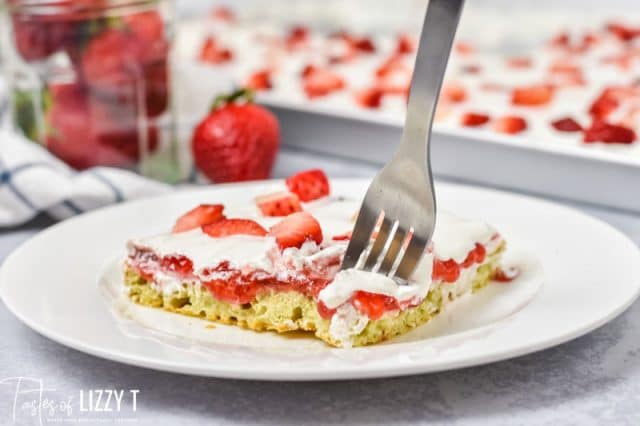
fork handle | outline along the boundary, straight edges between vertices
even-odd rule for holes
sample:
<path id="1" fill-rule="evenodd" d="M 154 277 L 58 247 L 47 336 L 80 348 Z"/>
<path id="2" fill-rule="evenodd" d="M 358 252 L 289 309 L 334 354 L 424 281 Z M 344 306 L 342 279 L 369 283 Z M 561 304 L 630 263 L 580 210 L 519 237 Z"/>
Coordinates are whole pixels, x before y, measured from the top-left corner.
<path id="1" fill-rule="evenodd" d="M 465 0 L 429 0 L 416 56 L 413 78 L 411 84 L 404 129 L 397 155 L 406 158 L 407 155 L 417 160 L 426 161 L 430 174 L 429 141 L 433 119 L 449 56 Z"/>

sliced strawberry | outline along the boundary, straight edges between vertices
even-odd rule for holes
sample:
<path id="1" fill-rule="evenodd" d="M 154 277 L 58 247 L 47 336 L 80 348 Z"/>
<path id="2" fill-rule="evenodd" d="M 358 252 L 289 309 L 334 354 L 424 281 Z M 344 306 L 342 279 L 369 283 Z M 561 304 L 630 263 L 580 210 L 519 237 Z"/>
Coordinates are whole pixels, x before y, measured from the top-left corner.
<path id="1" fill-rule="evenodd" d="M 356 102 L 361 106 L 365 108 L 372 109 L 380 108 L 384 92 L 381 88 L 376 87 L 372 87 L 358 92 L 355 95 Z"/>
<path id="2" fill-rule="evenodd" d="M 346 84 L 343 78 L 339 75 L 327 69 L 321 68 L 314 66 L 307 66 L 303 71 L 303 87 L 305 92 L 309 98 L 314 98 L 328 95 L 333 92 L 341 90 L 345 88 Z"/>
<path id="3" fill-rule="evenodd" d="M 441 92 L 441 98 L 445 101 L 453 103 L 459 103 L 465 101 L 467 98 L 467 92 L 465 88 L 461 84 L 453 82 L 448 82 L 443 85 Z"/>
<path id="4" fill-rule="evenodd" d="M 166 271 L 173 272 L 183 276 L 191 274 L 193 271 L 193 264 L 191 260 L 184 256 L 180 255 L 175 255 L 173 256 L 164 256 L 161 261 L 161 267 Z"/>
<path id="5" fill-rule="evenodd" d="M 309 39 L 309 29 L 304 26 L 294 26 L 289 32 L 285 40 L 286 45 L 290 49 L 295 49 L 300 47 L 305 44 Z"/>
<path id="6" fill-rule="evenodd" d="M 463 41 L 460 41 L 455 44 L 454 48 L 457 53 L 463 56 L 469 55 L 475 52 L 475 48 L 474 47 L 471 43 Z"/>
<path id="7" fill-rule="evenodd" d="M 467 268 L 477 263 L 480 264 L 485 260 L 486 254 L 486 249 L 482 244 L 476 243 L 475 248 L 470 252 L 468 254 L 466 258 L 461 265 L 463 268 Z"/>
<path id="8" fill-rule="evenodd" d="M 330 192 L 330 187 L 328 179 L 325 173 L 319 169 L 312 169 L 298 173 L 286 179 L 286 184 L 290 191 L 298 196 L 301 201 L 306 202 L 312 201 L 325 196 L 328 196 Z"/>
<path id="9" fill-rule="evenodd" d="M 370 38 L 366 37 L 359 38 L 354 38 L 350 41 L 352 46 L 360 53 L 374 53 L 376 50 L 376 46 Z"/>
<path id="10" fill-rule="evenodd" d="M 230 61 L 233 59 L 233 55 L 232 51 L 226 48 L 219 46 L 215 39 L 212 37 L 208 37 L 202 47 L 199 56 L 200 61 L 213 64 L 222 64 Z"/>
<path id="11" fill-rule="evenodd" d="M 267 231 L 259 224 L 253 220 L 245 219 L 224 219 L 219 221 L 202 226 L 202 231 L 212 237 L 225 237 L 233 235 L 242 235 L 265 236 L 267 235 Z"/>
<path id="12" fill-rule="evenodd" d="M 352 235 L 352 231 L 349 231 L 342 234 L 336 235 L 335 234 L 332 238 L 333 241 L 348 241 L 351 239 Z"/>
<path id="13" fill-rule="evenodd" d="M 269 234 L 275 237 L 280 248 L 283 249 L 290 247 L 301 247 L 307 241 L 314 241 L 318 244 L 322 243 L 323 237 L 321 227 L 317 220 L 310 214 L 306 212 L 299 212 L 288 216 L 278 223 L 273 226 L 269 229 Z"/>
<path id="14" fill-rule="evenodd" d="M 492 278 L 493 281 L 501 283 L 507 283 L 512 281 L 517 278 L 520 274 L 519 268 L 515 267 L 508 267 L 507 269 L 499 268 L 496 269 Z"/>
<path id="15" fill-rule="evenodd" d="M 571 117 L 567 117 L 565 118 L 559 119 L 552 122 L 551 125 L 557 130 L 563 132 L 575 132 L 582 131 L 582 126 Z"/>
<path id="16" fill-rule="evenodd" d="M 382 294 L 371 293 L 363 291 L 357 291 L 352 298 L 351 302 L 358 311 L 368 316 L 372 320 L 379 319 L 386 311 L 397 310 L 399 307 L 397 300 L 393 297 Z"/>
<path id="17" fill-rule="evenodd" d="M 493 124 L 493 130 L 500 133 L 512 134 L 516 134 L 526 130 L 527 126 L 527 122 L 522 117 L 514 116 L 504 116 L 495 120 Z"/>
<path id="18" fill-rule="evenodd" d="M 586 143 L 600 142 L 607 143 L 614 143 L 629 144 L 635 141 L 637 137 L 635 131 L 632 129 L 624 126 L 611 124 L 604 121 L 596 119 L 589 128 L 585 130 L 583 141 Z"/>
<path id="19" fill-rule="evenodd" d="M 514 105 L 525 106 L 538 106 L 547 104 L 552 100 L 553 94 L 553 88 L 548 85 L 532 85 L 534 86 L 518 87 L 513 90 L 511 100 Z"/>
<path id="20" fill-rule="evenodd" d="M 172 232 L 177 233 L 186 231 L 225 219 L 223 214 L 224 206 L 220 204 L 202 204 L 186 213 L 177 220 L 173 228 Z"/>
<path id="21" fill-rule="evenodd" d="M 396 50 L 395 50 L 397 54 L 409 54 L 415 52 L 417 47 L 417 43 L 415 39 L 405 34 L 400 34 L 398 38 L 396 46 Z"/>
<path id="22" fill-rule="evenodd" d="M 461 118 L 461 125 L 469 127 L 474 127 L 481 126 L 489 122 L 490 118 L 488 115 L 484 114 L 468 112 L 464 114 Z"/>
<path id="23" fill-rule="evenodd" d="M 622 41 L 627 42 L 632 40 L 637 37 L 640 37 L 640 28 L 633 28 L 620 23 L 612 22 L 607 25 L 607 30 L 618 38 Z"/>
<path id="24" fill-rule="evenodd" d="M 215 19 L 225 22 L 233 22 L 235 19 L 235 15 L 232 10 L 227 7 L 222 6 L 218 6 L 210 12 L 210 16 Z"/>
<path id="25" fill-rule="evenodd" d="M 270 90 L 273 86 L 271 80 L 271 72 L 268 70 L 262 70 L 255 72 L 250 76 L 245 84 L 246 87 L 257 91 L 264 90 Z"/>
<path id="26" fill-rule="evenodd" d="M 293 213 L 300 212 L 303 210 L 297 195 L 286 191 L 257 197 L 255 201 L 264 216 L 287 216 Z"/>
<path id="27" fill-rule="evenodd" d="M 439 259 L 434 259 L 433 266 L 432 276 L 433 280 L 441 280 L 445 282 L 452 283 L 458 279 L 460 275 L 460 268 L 458 264 L 452 259 L 444 261 Z"/>

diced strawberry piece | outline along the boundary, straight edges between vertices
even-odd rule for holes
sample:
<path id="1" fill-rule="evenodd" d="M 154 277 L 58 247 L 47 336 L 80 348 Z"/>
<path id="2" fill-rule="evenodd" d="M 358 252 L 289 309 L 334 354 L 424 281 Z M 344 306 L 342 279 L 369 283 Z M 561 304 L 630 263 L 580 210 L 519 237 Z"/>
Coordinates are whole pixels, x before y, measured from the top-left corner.
<path id="1" fill-rule="evenodd" d="M 629 144 L 635 141 L 637 137 L 634 130 L 620 125 L 616 125 L 608 123 L 603 120 L 596 119 L 589 128 L 585 130 L 583 141 L 586 143 L 598 142 L 609 143 L 614 143 Z"/>
<path id="2" fill-rule="evenodd" d="M 364 108 L 373 109 L 379 108 L 381 105 L 384 92 L 383 90 L 377 87 L 373 87 L 360 91 L 355 94 L 355 98 L 357 103 Z"/>
<path id="3" fill-rule="evenodd" d="M 306 212 L 298 212 L 288 216 L 281 221 L 270 228 L 269 234 L 275 237 L 279 247 L 283 250 L 289 247 L 301 247 L 307 241 L 314 241 L 318 244 L 322 243 L 323 237 L 321 227 L 317 220 L 310 214 Z"/>
<path id="4" fill-rule="evenodd" d="M 460 41 L 455 44 L 454 48 L 457 53 L 463 56 L 469 55 L 475 52 L 475 49 L 471 43 L 462 41 Z"/>
<path id="5" fill-rule="evenodd" d="M 479 264 L 483 262 L 486 256 L 486 249 L 482 244 L 476 243 L 475 248 L 470 252 L 468 254 L 466 258 L 461 265 L 463 268 L 467 268 L 477 263 Z"/>
<path id="6" fill-rule="evenodd" d="M 450 259 L 445 261 L 437 259 L 434 259 L 432 275 L 432 280 L 441 280 L 445 282 L 452 283 L 456 281 L 459 277 L 460 273 L 460 268 L 458 264 L 452 259 Z"/>
<path id="7" fill-rule="evenodd" d="M 509 267 L 505 269 L 501 268 L 496 269 L 492 278 L 493 281 L 503 283 L 507 283 L 512 281 L 517 278 L 520 274 L 519 268 L 515 267 Z"/>
<path id="8" fill-rule="evenodd" d="M 453 103 L 459 103 L 465 101 L 467 98 L 467 92 L 465 88 L 461 84 L 453 82 L 448 82 L 443 85 L 441 92 L 441 98 L 445 101 Z"/>
<path id="9" fill-rule="evenodd" d="M 352 231 L 348 231 L 348 232 L 341 234 L 333 236 L 332 239 L 334 241 L 348 241 L 351 239 L 352 235 Z"/>
<path id="10" fill-rule="evenodd" d="M 607 30 L 618 38 L 622 41 L 627 42 L 632 40 L 635 38 L 640 36 L 640 28 L 633 28 L 620 23 L 613 22 L 607 25 Z"/>
<path id="11" fill-rule="evenodd" d="M 226 48 L 219 46 L 216 41 L 213 37 L 208 37 L 202 47 L 199 56 L 200 61 L 213 64 L 222 64 L 230 61 L 233 59 L 233 55 L 232 51 Z"/>
<path id="12" fill-rule="evenodd" d="M 375 45 L 371 39 L 367 37 L 362 37 L 360 38 L 355 38 L 351 40 L 351 44 L 358 52 L 365 53 L 375 53 L 376 49 Z"/>
<path id="13" fill-rule="evenodd" d="M 527 57 L 512 57 L 506 59 L 506 64 L 509 68 L 516 69 L 528 69 L 533 66 L 533 62 L 531 58 Z"/>
<path id="14" fill-rule="evenodd" d="M 273 86 L 271 80 L 271 72 L 268 70 L 261 70 L 254 73 L 250 76 L 245 84 L 246 87 L 257 91 L 264 90 L 270 90 Z"/>
<path id="15" fill-rule="evenodd" d="M 293 213 L 300 212 L 303 210 L 297 195 L 286 191 L 276 193 L 257 197 L 256 199 L 256 203 L 264 216 L 287 216 Z"/>
<path id="16" fill-rule="evenodd" d="M 304 26 L 294 26 L 289 32 L 285 40 L 285 42 L 288 48 L 293 49 L 297 48 L 306 43 L 309 39 L 309 29 Z"/>
<path id="17" fill-rule="evenodd" d="M 573 132 L 582 131 L 582 126 L 576 121 L 570 117 L 559 119 L 552 122 L 551 125 L 557 130 L 563 132 Z"/>
<path id="18" fill-rule="evenodd" d="M 173 256 L 164 256 L 161 261 L 161 266 L 165 271 L 172 272 L 176 273 L 182 276 L 190 275 L 193 271 L 193 264 L 191 260 L 184 256 L 178 255 Z"/>
<path id="19" fill-rule="evenodd" d="M 202 226 L 202 231 L 208 235 L 217 238 L 235 235 L 267 236 L 267 231 L 262 226 L 253 220 L 245 219 L 222 219 L 222 220 Z"/>
<path id="20" fill-rule="evenodd" d="M 398 36 L 395 52 L 398 54 L 409 54 L 414 52 L 417 48 L 417 43 L 415 39 L 410 36 L 405 34 L 402 34 Z"/>
<path id="21" fill-rule="evenodd" d="M 532 86 L 515 88 L 512 93 L 512 102 L 514 105 L 525 106 L 538 106 L 547 104 L 552 100 L 553 94 L 553 88 L 548 85 L 534 85 Z"/>
<path id="22" fill-rule="evenodd" d="M 331 319 L 334 314 L 335 314 L 336 310 L 337 309 L 329 309 L 322 301 L 318 301 L 317 306 L 318 313 L 319 313 L 322 318 L 327 319 Z"/>
<path id="23" fill-rule="evenodd" d="M 396 299 L 390 296 L 361 291 L 357 291 L 352 298 L 351 302 L 358 311 L 366 315 L 372 320 L 378 319 L 387 311 L 400 309 Z"/>
<path id="24" fill-rule="evenodd" d="M 516 134 L 526 130 L 527 126 L 527 122 L 522 117 L 514 116 L 504 116 L 495 120 L 492 127 L 494 131 L 501 133 L 512 134 Z"/>
<path id="25" fill-rule="evenodd" d="M 345 88 L 346 84 L 343 78 L 339 75 L 327 69 L 320 68 L 315 66 L 307 66 L 303 71 L 303 87 L 305 92 L 309 98 L 319 97 L 328 95 L 333 92 L 341 90 Z"/>
<path id="26" fill-rule="evenodd" d="M 301 201 L 306 202 L 312 201 L 322 197 L 328 196 L 330 192 L 330 187 L 328 179 L 325 173 L 319 169 L 312 169 L 298 173 L 286 179 L 286 184 L 290 191 L 298 196 Z"/>
<path id="27" fill-rule="evenodd" d="M 227 7 L 222 6 L 218 6 L 211 11 L 210 16 L 215 19 L 225 22 L 232 22 L 235 20 L 235 16 L 232 10 Z"/>
<path id="28" fill-rule="evenodd" d="M 191 210 L 179 218 L 174 225 L 172 232 L 177 233 L 187 231 L 212 223 L 225 219 L 223 214 L 224 206 L 220 204 L 202 204 Z"/>
<path id="29" fill-rule="evenodd" d="M 410 71 L 407 65 L 404 60 L 401 56 L 396 54 L 397 55 L 393 55 L 387 59 L 376 69 L 375 74 L 376 77 L 381 78 L 386 77 L 395 72 L 399 71 L 403 72 Z"/>
<path id="30" fill-rule="evenodd" d="M 468 112 L 464 114 L 461 118 L 461 125 L 469 127 L 475 127 L 483 125 L 489 122 L 490 118 L 488 115 L 484 114 Z"/>

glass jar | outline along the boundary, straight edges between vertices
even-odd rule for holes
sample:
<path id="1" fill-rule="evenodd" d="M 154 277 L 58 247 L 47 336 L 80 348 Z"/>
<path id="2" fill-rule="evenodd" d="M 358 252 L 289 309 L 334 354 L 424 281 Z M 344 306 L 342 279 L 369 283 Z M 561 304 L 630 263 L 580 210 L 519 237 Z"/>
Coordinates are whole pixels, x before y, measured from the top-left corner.
<path id="1" fill-rule="evenodd" d="M 176 154 L 175 122 L 171 99 L 170 49 L 173 31 L 173 5 L 170 0 L 5 0 L 0 32 L 0 50 L 3 60 L 2 68 L 10 86 L 13 125 L 30 139 L 41 144 L 72 167 L 80 170 L 95 166 L 112 166 L 129 168 L 166 181 L 177 181 L 180 175 Z"/>

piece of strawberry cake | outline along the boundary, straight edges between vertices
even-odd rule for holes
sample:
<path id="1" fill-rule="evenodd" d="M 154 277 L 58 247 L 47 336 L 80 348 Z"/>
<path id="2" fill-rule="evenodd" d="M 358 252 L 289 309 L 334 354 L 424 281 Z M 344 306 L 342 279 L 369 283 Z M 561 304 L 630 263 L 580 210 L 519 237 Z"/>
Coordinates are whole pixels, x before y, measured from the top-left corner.
<path id="1" fill-rule="evenodd" d="M 269 330 L 284 332 L 299 330 L 308 331 L 332 346 L 349 347 L 376 343 L 406 332 L 428 321 L 450 301 L 485 286 L 492 278 L 500 280 L 508 279 L 498 265 L 505 242 L 492 226 L 479 222 L 465 220 L 440 211 L 433 240 L 408 284 L 399 285 L 389 277 L 359 270 L 340 270 L 340 264 L 348 243 L 358 202 L 329 196 L 329 181 L 321 170 L 310 170 L 289 178 L 283 191 L 258 197 L 250 212 L 246 206 L 200 205 L 179 218 L 170 233 L 129 241 L 125 268 L 125 284 L 130 298 L 140 304 L 260 331 Z"/>

